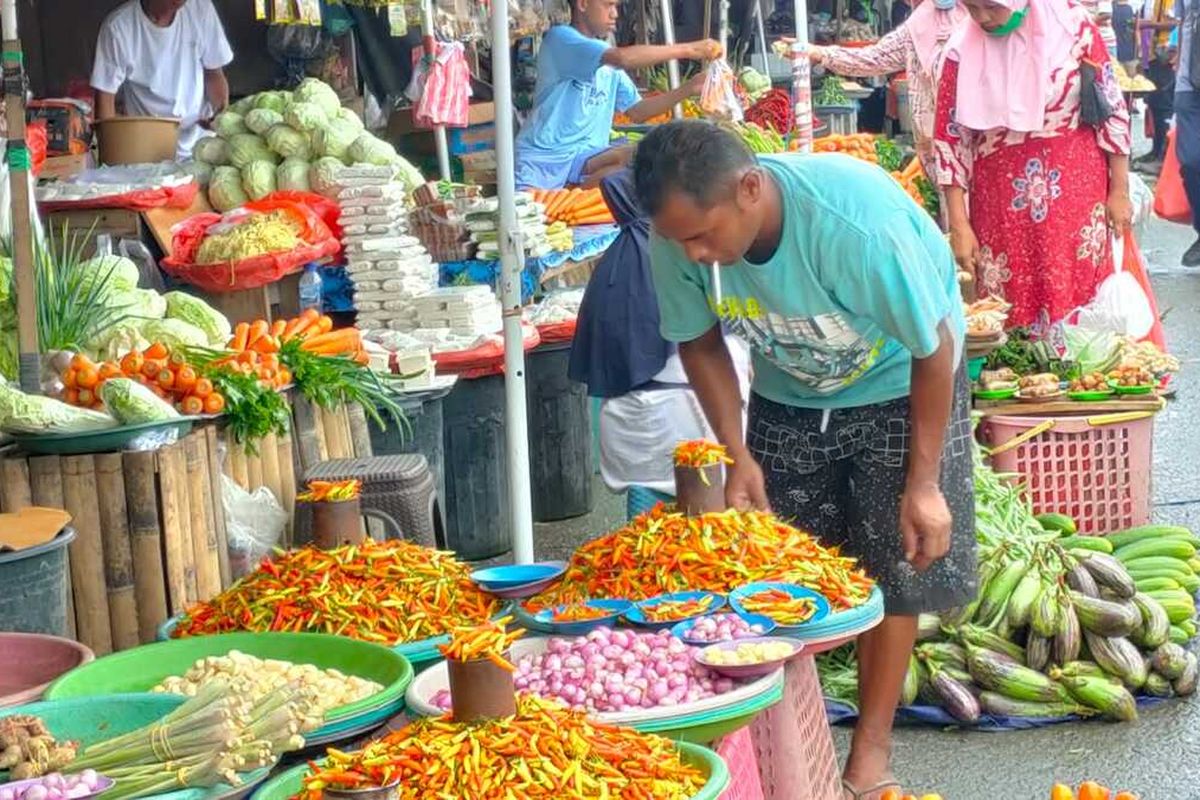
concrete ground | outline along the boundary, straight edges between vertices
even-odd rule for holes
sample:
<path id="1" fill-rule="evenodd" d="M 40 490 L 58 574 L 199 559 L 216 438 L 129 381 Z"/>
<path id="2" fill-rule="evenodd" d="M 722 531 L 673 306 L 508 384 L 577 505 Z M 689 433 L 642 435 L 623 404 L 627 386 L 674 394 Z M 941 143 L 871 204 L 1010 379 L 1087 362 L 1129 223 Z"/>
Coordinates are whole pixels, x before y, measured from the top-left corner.
<path id="1" fill-rule="evenodd" d="M 972 732 L 908 726 L 896 733 L 894 759 L 897 774 L 911 792 L 938 792 L 947 800 L 981 800 L 988 798 L 1035 800 L 1048 797 L 1051 785 L 1057 781 L 1075 784 L 1090 777 L 1114 788 L 1134 791 L 1144 800 L 1200 800 L 1200 699 L 1168 702 L 1142 712 L 1138 722 L 1122 724 L 1087 722 L 1059 725 L 1038 730 L 997 733 Z M 1200 272 L 1178 267 L 1181 254 L 1195 238 L 1191 229 L 1151 219 L 1140 236 L 1150 266 L 1171 349 L 1184 363 L 1176 398 L 1156 420 L 1153 490 L 1156 520 L 1200 528 L 1200 480 L 1194 460 L 1200 456 L 1200 296 Z M 624 501 L 610 494 L 596 480 L 597 508 L 586 517 L 536 527 L 538 558 L 564 558 L 583 541 L 619 525 L 624 519 Z M 839 752 L 844 756 L 849 740 L 849 727 L 834 730 Z"/>

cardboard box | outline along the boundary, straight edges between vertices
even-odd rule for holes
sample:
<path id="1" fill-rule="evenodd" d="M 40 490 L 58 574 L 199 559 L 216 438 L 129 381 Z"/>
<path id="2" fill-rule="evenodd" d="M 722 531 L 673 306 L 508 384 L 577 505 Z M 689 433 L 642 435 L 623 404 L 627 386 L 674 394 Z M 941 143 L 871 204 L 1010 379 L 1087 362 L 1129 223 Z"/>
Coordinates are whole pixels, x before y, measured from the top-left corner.
<path id="1" fill-rule="evenodd" d="M 449 154 L 458 155 L 492 149 L 495 145 L 495 106 L 491 101 L 469 105 L 468 126 L 464 128 L 446 128 Z M 407 145 L 401 149 L 417 152 L 432 153 L 435 149 L 432 130 L 415 126 L 411 107 L 394 110 L 388 122 L 387 133 L 389 140 L 406 140 Z"/>
<path id="2" fill-rule="evenodd" d="M 51 180 L 59 180 L 75 176 L 88 168 L 89 155 L 85 154 L 50 156 L 46 158 L 38 179 Z"/>

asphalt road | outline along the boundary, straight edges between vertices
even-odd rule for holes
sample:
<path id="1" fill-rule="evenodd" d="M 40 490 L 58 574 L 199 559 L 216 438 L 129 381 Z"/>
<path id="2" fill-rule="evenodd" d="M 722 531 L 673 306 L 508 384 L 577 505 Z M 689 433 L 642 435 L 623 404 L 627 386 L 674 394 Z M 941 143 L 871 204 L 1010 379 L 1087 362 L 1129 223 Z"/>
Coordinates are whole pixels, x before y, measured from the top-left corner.
<path id="1" fill-rule="evenodd" d="M 1095 721 L 1058 725 L 1038 730 L 992 733 L 917 727 L 899 729 L 895 739 L 894 764 L 898 776 L 913 793 L 938 792 L 947 800 L 1043 800 L 1056 780 L 1074 784 L 1089 777 L 1112 787 L 1134 791 L 1144 800 L 1200 800 L 1200 699 L 1170 701 L 1143 712 L 1135 723 L 1113 724 Z M 1200 478 L 1196 464 L 1200 456 L 1200 289 L 1200 270 L 1188 271 L 1178 266 L 1181 254 L 1195 238 L 1189 228 L 1152 219 L 1143 229 L 1141 238 L 1165 321 L 1169 347 L 1184 363 L 1175 399 L 1156 420 L 1153 481 L 1156 519 L 1200 529 Z M 598 508 L 586 517 L 536 527 L 538 557 L 563 558 L 584 540 L 620 524 L 624 518 L 624 501 L 606 493 L 597 479 Z M 834 730 L 839 752 L 844 755 L 849 739 L 848 727 Z"/>

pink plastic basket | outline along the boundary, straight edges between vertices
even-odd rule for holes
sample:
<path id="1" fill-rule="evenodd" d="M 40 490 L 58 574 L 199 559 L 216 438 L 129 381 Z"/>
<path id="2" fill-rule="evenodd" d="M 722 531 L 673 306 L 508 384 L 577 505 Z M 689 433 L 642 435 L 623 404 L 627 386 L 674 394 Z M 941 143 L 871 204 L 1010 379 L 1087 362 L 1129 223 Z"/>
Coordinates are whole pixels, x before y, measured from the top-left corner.
<path id="1" fill-rule="evenodd" d="M 1153 412 L 1136 412 L 1088 416 L 1052 417 L 995 416 L 986 418 L 983 428 L 986 443 L 992 450 L 992 466 L 1000 473 L 1015 473 L 1026 484 L 1035 513 L 1060 512 L 1072 516 L 1082 534 L 1101 535 L 1148 523 L 1151 515 L 1151 484 Z"/>
<path id="2" fill-rule="evenodd" d="M 720 800 L 764 800 L 757 757 L 749 728 L 743 728 L 725 737 L 716 745 L 716 752 L 725 762 L 730 774 L 729 785 L 720 796 Z"/>
<path id="3" fill-rule="evenodd" d="M 784 695 L 782 700 L 759 715 L 750 727 L 758 762 L 764 800 L 840 800 L 842 795 L 836 754 L 825 712 L 824 702 L 814 661 L 811 655 L 804 655 L 789 662 L 785 669 Z"/>

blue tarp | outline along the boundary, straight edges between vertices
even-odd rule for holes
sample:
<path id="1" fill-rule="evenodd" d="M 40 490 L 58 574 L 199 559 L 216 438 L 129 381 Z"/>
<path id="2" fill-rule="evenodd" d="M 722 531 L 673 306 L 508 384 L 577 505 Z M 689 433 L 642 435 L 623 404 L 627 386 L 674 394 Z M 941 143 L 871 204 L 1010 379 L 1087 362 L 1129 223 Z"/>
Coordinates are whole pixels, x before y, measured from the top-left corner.
<path id="1" fill-rule="evenodd" d="M 896 723 L 922 724 L 943 727 L 963 727 L 992 732 L 1038 728 L 1061 723 L 1083 720 L 1075 715 L 1051 718 L 1006 717 L 984 714 L 976 724 L 967 726 L 955 719 L 939 706 L 901 706 L 896 713 Z M 832 724 L 845 723 L 852 724 L 857 720 L 858 712 L 854 707 L 839 701 L 826 697 L 824 701 L 828 721 Z M 1138 708 L 1147 708 L 1161 703 L 1165 698 L 1137 696 Z"/>

